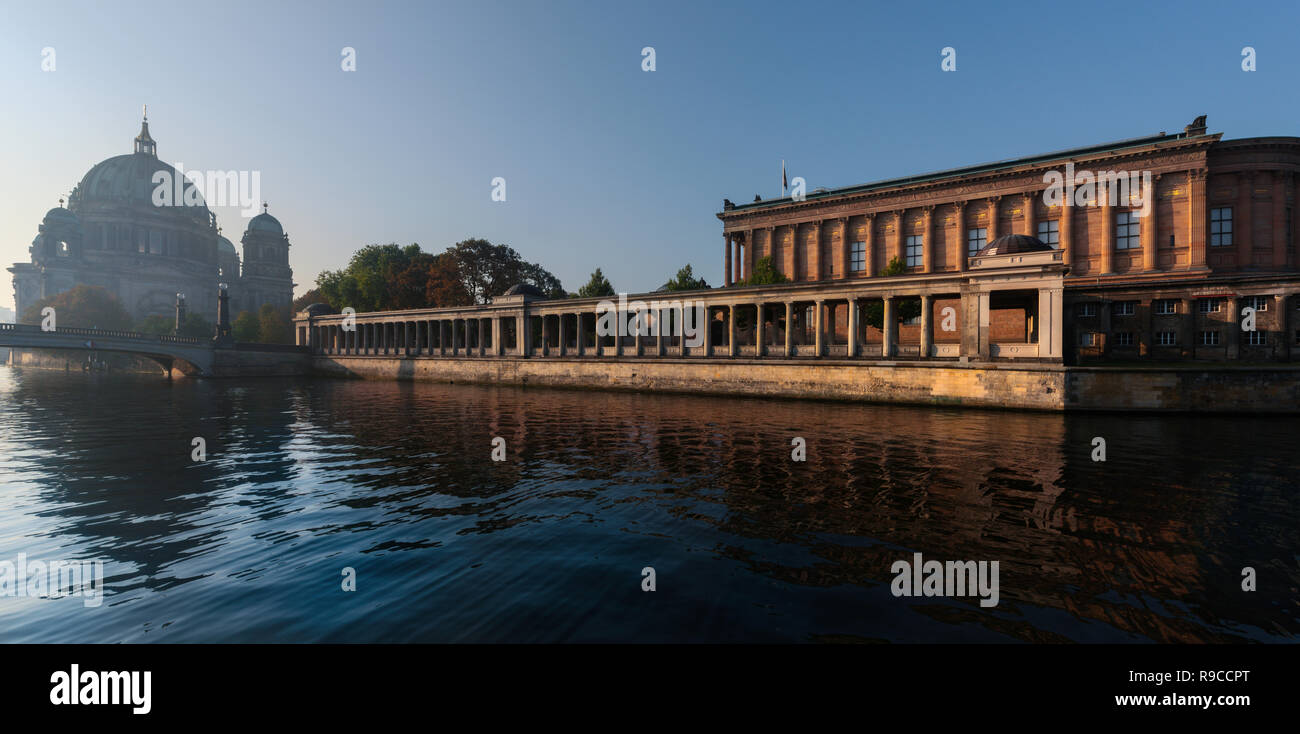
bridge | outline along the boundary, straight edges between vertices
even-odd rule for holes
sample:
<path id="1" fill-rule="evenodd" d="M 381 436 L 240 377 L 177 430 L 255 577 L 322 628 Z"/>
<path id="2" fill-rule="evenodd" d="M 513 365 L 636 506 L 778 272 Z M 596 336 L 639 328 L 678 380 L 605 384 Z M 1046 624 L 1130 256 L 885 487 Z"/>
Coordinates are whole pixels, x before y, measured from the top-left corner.
<path id="1" fill-rule="evenodd" d="M 167 335 L 153 335 L 129 331 L 66 327 L 44 332 L 39 326 L 19 324 L 0 324 L 0 347 L 23 349 L 96 351 L 128 354 L 152 360 L 170 375 L 173 368 L 189 376 L 205 377 L 218 376 L 252 376 L 266 374 L 301 374 L 305 369 L 306 349 L 288 345 L 234 343 L 227 346 L 217 346 L 209 339 Z"/>

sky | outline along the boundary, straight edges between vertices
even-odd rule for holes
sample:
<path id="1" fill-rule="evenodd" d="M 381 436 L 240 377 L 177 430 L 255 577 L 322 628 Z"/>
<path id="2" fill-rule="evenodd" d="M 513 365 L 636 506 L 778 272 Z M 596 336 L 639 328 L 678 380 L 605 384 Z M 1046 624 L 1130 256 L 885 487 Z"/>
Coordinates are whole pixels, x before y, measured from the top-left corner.
<path id="1" fill-rule="evenodd" d="M 41 219 L 98 161 L 131 151 L 145 103 L 160 158 L 189 170 L 258 171 L 264 200 L 288 232 L 298 295 L 366 243 L 416 243 L 435 253 L 471 236 L 509 245 L 577 290 L 599 266 L 620 292 L 653 291 L 686 263 L 715 286 L 723 279 L 722 203 L 779 196 L 781 162 L 809 188 L 829 188 L 1152 134 L 1179 131 L 1201 113 L 1224 138 L 1300 135 L 1299 3 L 941 3 L 591 2 L 478 0 L 469 2 L 36 3 L 6 2 L 0 12 L 0 261 L 24 263 Z M 236 244 L 247 223 L 238 207 L 214 208 L 225 234 Z M 1242 48 L 1255 48 L 1256 71 L 1242 71 Z M 955 48 L 956 71 L 941 70 L 943 48 Z M 505 201 L 492 201 L 493 178 L 505 178 Z M 355 49 L 356 71 L 342 70 L 344 47 Z M 643 71 L 643 48 L 654 48 L 655 70 Z M 0 306 L 13 307 L 12 283 L 0 289 Z M 45 48 L 54 48 L 55 70 L 42 70 Z"/>

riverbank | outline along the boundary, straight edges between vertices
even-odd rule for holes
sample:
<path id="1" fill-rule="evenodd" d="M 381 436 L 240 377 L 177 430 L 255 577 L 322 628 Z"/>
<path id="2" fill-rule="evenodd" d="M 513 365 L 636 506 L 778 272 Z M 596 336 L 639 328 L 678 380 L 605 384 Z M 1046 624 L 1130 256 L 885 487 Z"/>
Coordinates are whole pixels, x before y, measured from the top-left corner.
<path id="1" fill-rule="evenodd" d="M 1096 411 L 1243 412 L 1300 413 L 1300 366 L 1266 366 L 1254 367 L 1172 364 L 1168 366 L 1117 367 L 1026 364 L 891 361 L 870 363 L 842 360 L 779 361 L 755 359 L 623 358 L 514 358 L 351 356 L 313 356 L 312 374 L 349 378 L 457 383 L 521 385 L 719 395 L 825 399 L 918 405 L 946 405 L 1048 411 Z"/>

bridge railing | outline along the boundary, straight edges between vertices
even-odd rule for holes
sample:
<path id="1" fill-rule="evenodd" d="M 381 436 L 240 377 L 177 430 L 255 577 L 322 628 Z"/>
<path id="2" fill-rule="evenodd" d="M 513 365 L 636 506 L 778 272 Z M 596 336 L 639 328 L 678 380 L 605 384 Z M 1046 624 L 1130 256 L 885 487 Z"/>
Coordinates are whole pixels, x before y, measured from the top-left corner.
<path id="1" fill-rule="evenodd" d="M 35 325 L 3 323 L 0 327 L 0 332 L 7 331 L 23 333 L 46 333 L 105 338 L 118 338 L 129 339 L 153 343 L 169 343 L 199 345 L 206 344 L 207 340 L 196 337 L 146 334 L 127 330 L 116 330 L 75 327 L 59 327 L 49 332 L 45 332 L 41 327 Z"/>

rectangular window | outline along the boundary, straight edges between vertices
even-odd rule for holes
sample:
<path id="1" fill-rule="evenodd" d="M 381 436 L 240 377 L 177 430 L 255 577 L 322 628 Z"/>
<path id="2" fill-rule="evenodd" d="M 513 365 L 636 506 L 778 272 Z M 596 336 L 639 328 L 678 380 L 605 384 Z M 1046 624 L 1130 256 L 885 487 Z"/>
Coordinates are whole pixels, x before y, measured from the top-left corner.
<path id="1" fill-rule="evenodd" d="M 1200 344 L 1204 346 L 1219 346 L 1219 331 L 1200 331 Z"/>
<path id="2" fill-rule="evenodd" d="M 1081 303 L 1076 305 L 1076 315 L 1080 317 L 1095 317 L 1097 314 L 1097 303 Z"/>
<path id="3" fill-rule="evenodd" d="M 1117 213 L 1116 226 L 1116 249 L 1120 250 L 1129 249 L 1136 249 L 1140 247 L 1140 223 L 1141 219 L 1132 212 L 1124 211 Z"/>
<path id="4" fill-rule="evenodd" d="M 968 229 L 968 255 L 973 256 L 986 246 L 987 242 L 987 228 Z"/>
<path id="5" fill-rule="evenodd" d="M 1118 316 L 1131 316 L 1135 314 L 1136 310 L 1136 302 L 1132 301 L 1125 301 L 1121 302 L 1115 302 L 1113 305 L 1113 315 Z"/>
<path id="6" fill-rule="evenodd" d="M 1119 332 L 1115 334 L 1115 345 L 1121 347 L 1129 347 L 1133 346 L 1134 341 L 1132 332 Z"/>
<path id="7" fill-rule="evenodd" d="M 1248 296 L 1243 299 L 1242 306 L 1244 308 L 1249 307 L 1254 308 L 1256 312 L 1266 312 L 1268 309 L 1268 303 L 1273 299 L 1269 296 Z"/>
<path id="8" fill-rule="evenodd" d="M 1199 300 L 1199 312 L 1204 314 L 1207 313 L 1216 313 L 1220 311 L 1222 306 L 1222 298 L 1203 298 Z"/>
<path id="9" fill-rule="evenodd" d="M 1080 335 L 1080 346 L 1091 347 L 1096 345 L 1096 334 L 1089 332 L 1085 332 Z"/>
<path id="10" fill-rule="evenodd" d="M 1158 342 L 1160 346 L 1173 346 L 1177 345 L 1177 334 L 1173 331 L 1163 331 L 1158 333 Z"/>
<path id="11" fill-rule="evenodd" d="M 851 243 L 850 258 L 850 270 L 853 272 L 860 272 L 865 270 L 865 242 L 859 241 Z"/>
<path id="12" fill-rule="evenodd" d="M 1156 311 L 1158 315 L 1170 315 L 1178 313 L 1178 304 L 1177 300 L 1167 299 L 1156 301 Z"/>
<path id="13" fill-rule="evenodd" d="M 1038 223 L 1038 239 L 1047 244 L 1051 245 L 1055 249 L 1059 248 L 1059 220 L 1049 220 Z"/>
<path id="14" fill-rule="evenodd" d="M 920 235 L 909 235 L 906 239 L 906 265 L 909 267 L 918 267 L 923 265 L 923 248 L 924 238 Z"/>
<path id="15" fill-rule="evenodd" d="M 1229 246 L 1233 244 L 1232 235 L 1233 228 L 1232 207 L 1227 207 L 1210 209 L 1210 246 Z"/>
<path id="16" fill-rule="evenodd" d="M 1267 332 L 1257 330 L 1255 331 L 1246 332 L 1247 336 L 1247 344 L 1253 346 L 1262 346 L 1267 344 L 1266 336 Z"/>

